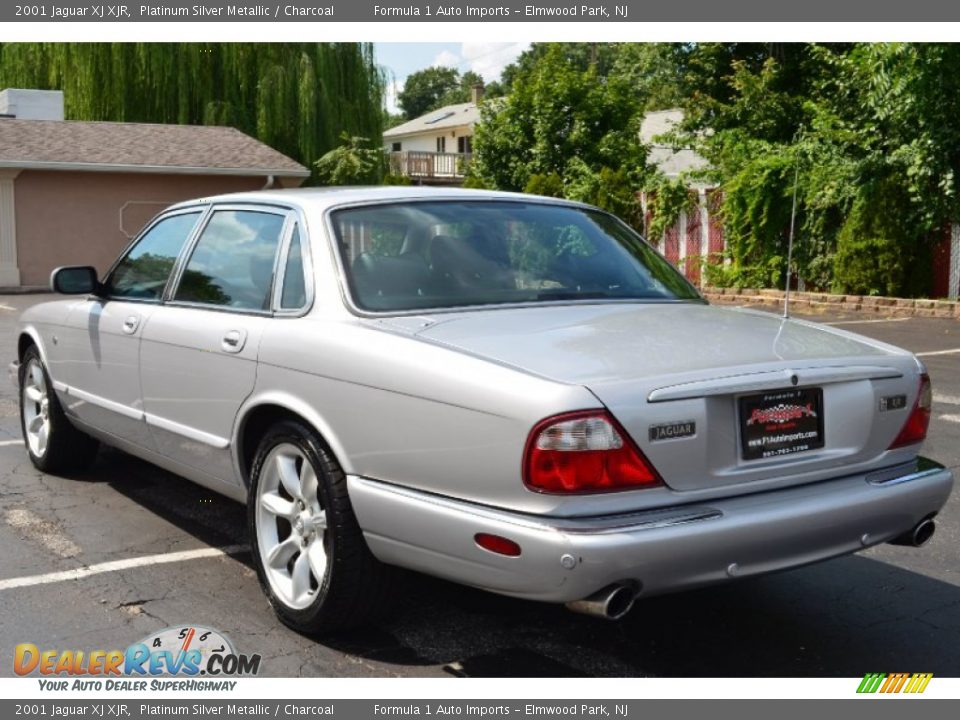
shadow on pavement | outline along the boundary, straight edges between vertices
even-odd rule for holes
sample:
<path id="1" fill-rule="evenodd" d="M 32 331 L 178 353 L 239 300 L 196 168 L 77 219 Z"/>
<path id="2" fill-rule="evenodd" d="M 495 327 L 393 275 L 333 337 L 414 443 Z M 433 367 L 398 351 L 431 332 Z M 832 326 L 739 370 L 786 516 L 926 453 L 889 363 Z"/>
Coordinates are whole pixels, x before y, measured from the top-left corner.
<path id="1" fill-rule="evenodd" d="M 561 607 L 507 598 L 412 574 L 402 588 L 393 617 L 379 626 L 316 640 L 324 647 L 395 667 L 441 666 L 449 675 L 500 677 L 588 676 L 765 677 L 802 676 L 860 677 L 867 672 L 931 672 L 939 676 L 960 676 L 960 588 L 862 556 L 851 556 L 793 571 L 685 593 L 641 600 L 626 619 L 615 623 L 573 614 Z M 205 543 L 218 546 L 248 542 L 243 507 L 121 452 L 105 451 L 87 480 L 101 477 L 122 494 Z M 252 578 L 252 592 L 260 592 Z"/>

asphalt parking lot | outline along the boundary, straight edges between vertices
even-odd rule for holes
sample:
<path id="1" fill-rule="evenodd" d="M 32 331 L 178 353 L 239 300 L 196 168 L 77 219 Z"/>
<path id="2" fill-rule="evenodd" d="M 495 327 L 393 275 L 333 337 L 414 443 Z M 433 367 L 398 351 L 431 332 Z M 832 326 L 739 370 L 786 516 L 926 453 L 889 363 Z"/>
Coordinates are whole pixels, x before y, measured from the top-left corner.
<path id="1" fill-rule="evenodd" d="M 275 619 L 257 583 L 248 552 L 243 507 L 118 451 L 103 451 L 92 470 L 77 480 L 44 475 L 33 469 L 21 444 L 16 392 L 6 380 L 0 386 L 0 676 L 12 676 L 12 651 L 16 643 L 33 642 L 42 648 L 121 649 L 159 629 L 184 623 L 215 627 L 231 638 L 238 651 L 263 655 L 262 674 L 274 676 L 829 676 L 858 677 L 867 672 L 931 672 L 939 676 L 960 676 L 960 492 L 956 492 L 938 519 L 938 533 L 924 549 L 880 546 L 856 555 L 785 573 L 638 603 L 626 620 L 611 623 L 573 614 L 562 608 L 508 599 L 418 576 L 408 579 L 394 618 L 377 627 L 319 641 L 293 633 Z M 924 454 L 960 471 L 960 321 L 917 318 L 890 320 L 834 314 L 815 318 L 922 353 L 935 387 L 934 415 Z M 0 362 L 14 360 L 16 317 L 22 309 L 45 296 L 0 296 Z M 12 580 L 129 559 L 118 569 L 80 578 L 10 588 Z M 161 563 L 136 560 L 155 555 L 182 559 Z"/>

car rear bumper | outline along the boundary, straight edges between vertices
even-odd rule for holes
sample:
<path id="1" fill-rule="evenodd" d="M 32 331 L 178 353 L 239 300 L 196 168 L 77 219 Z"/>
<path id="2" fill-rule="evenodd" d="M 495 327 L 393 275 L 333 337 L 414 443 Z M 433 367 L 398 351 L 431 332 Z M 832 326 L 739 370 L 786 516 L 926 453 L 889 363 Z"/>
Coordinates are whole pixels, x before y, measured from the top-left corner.
<path id="1" fill-rule="evenodd" d="M 356 476 L 348 477 L 350 497 L 371 551 L 382 561 L 507 595 L 552 602 L 577 601 L 613 584 L 628 583 L 640 589 L 641 597 L 799 566 L 853 552 L 900 536 L 944 506 L 954 483 L 951 471 L 922 457 L 914 464 L 797 487 L 651 511 L 582 518 L 551 518 L 510 512 L 402 488 Z M 521 545 L 520 557 L 499 556 L 478 546 L 473 538 L 479 532 L 506 537 Z"/>

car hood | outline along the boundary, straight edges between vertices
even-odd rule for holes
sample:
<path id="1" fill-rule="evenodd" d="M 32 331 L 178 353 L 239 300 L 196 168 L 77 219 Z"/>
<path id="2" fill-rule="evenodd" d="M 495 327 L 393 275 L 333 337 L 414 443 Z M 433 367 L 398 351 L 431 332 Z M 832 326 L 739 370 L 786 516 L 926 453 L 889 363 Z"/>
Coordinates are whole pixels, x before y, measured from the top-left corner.
<path id="1" fill-rule="evenodd" d="M 824 361 L 855 358 L 860 362 L 904 352 L 893 347 L 846 332 L 758 311 L 716 307 L 698 303 L 646 304 L 607 304 L 514 308 L 419 317 L 407 329 L 424 340 L 440 343 L 551 379 L 593 387 L 635 379 L 669 375 L 701 375 L 721 368 L 820 364 Z"/>

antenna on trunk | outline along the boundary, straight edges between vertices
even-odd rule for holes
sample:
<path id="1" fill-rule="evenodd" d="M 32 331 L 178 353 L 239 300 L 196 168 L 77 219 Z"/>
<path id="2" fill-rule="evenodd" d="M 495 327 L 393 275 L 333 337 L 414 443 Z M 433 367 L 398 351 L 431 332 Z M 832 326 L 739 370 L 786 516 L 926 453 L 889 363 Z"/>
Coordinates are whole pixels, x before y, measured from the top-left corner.
<path id="1" fill-rule="evenodd" d="M 788 255 L 787 259 L 783 317 L 786 319 L 790 317 L 789 310 L 790 294 L 792 274 L 792 259 L 795 229 L 795 224 L 800 157 L 800 149 L 798 144 L 795 162 L 795 171 L 792 196 L 792 204 L 788 242 Z M 795 145 L 802 137 L 802 129 L 795 138 Z"/>

